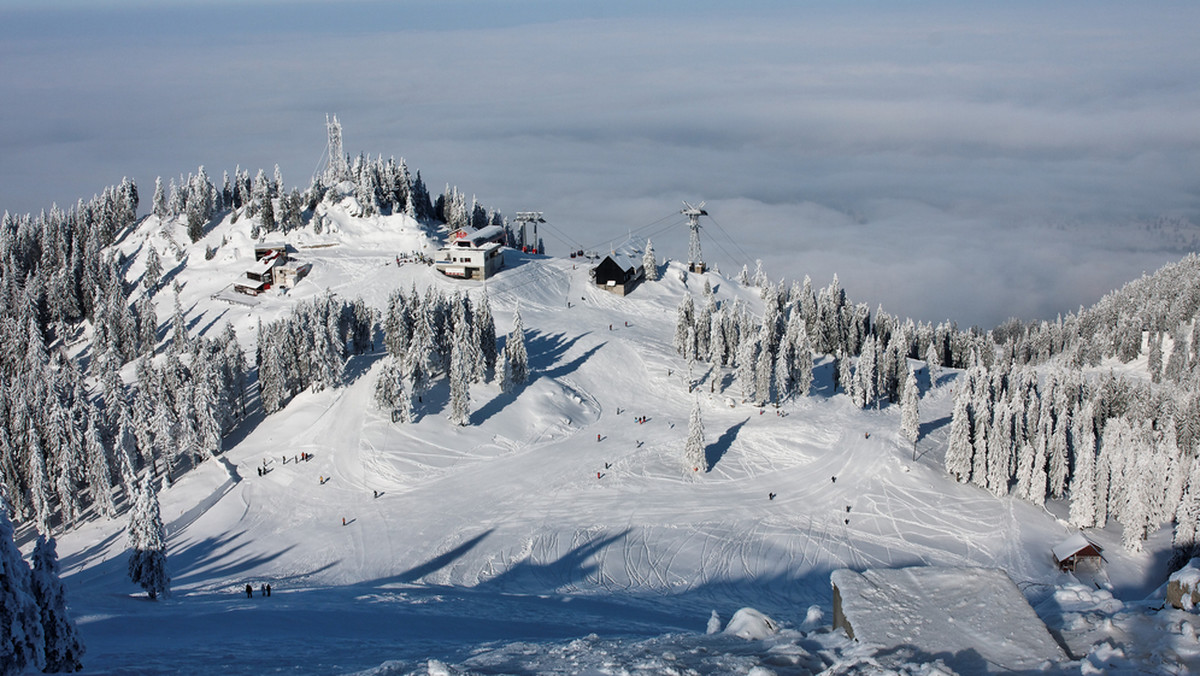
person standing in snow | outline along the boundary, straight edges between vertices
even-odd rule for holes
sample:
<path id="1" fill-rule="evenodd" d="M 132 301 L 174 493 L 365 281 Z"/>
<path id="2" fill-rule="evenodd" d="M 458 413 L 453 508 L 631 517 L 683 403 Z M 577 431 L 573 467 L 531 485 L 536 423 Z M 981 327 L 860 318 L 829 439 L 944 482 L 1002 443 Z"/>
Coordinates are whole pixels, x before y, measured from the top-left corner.
<path id="1" fill-rule="evenodd" d="M 247 583 L 245 589 L 247 597 L 248 598 L 252 598 L 253 596 L 253 589 L 251 584 Z"/>

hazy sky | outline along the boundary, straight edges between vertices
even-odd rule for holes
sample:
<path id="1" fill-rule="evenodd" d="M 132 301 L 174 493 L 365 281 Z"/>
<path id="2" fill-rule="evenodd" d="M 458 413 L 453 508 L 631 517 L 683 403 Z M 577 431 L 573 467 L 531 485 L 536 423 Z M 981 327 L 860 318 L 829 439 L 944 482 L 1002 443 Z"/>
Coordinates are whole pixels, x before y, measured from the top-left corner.
<path id="1" fill-rule="evenodd" d="M 1175 229 L 1147 231 L 1137 226 L 1166 216 L 1196 238 L 1200 216 L 1200 3 L 998 3 L 993 9 L 934 2 L 563 2 L 544 0 L 436 0 L 388 2 L 0 2 L 0 208 L 20 213 L 74 202 L 130 175 L 148 204 L 155 176 L 177 176 L 202 166 L 217 179 L 225 170 L 281 167 L 286 184 L 306 186 L 325 149 L 325 113 L 339 114 L 348 153 L 404 157 L 436 193 L 448 182 L 509 215 L 518 210 L 543 210 L 550 254 L 576 247 L 604 249 L 630 232 L 652 236 L 660 256 L 686 258 L 686 234 L 679 202 L 705 200 L 712 217 L 703 233 L 706 258 L 730 273 L 759 257 L 772 278 L 810 276 L 822 286 L 836 273 L 853 299 L 919 319 L 991 326 L 1009 316 L 1052 319 L 1191 249 Z"/>

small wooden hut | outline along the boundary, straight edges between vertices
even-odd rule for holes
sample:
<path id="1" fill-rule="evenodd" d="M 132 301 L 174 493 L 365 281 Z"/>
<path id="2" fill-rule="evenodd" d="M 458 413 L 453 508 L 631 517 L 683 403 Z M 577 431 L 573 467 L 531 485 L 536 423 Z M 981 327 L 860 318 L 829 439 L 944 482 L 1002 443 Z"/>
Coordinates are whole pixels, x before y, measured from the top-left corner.
<path id="1" fill-rule="evenodd" d="M 1055 565 L 1062 571 L 1076 571 L 1081 564 L 1085 567 L 1095 570 L 1099 568 L 1103 559 L 1101 547 L 1091 542 L 1080 533 L 1076 532 L 1051 550 Z"/>

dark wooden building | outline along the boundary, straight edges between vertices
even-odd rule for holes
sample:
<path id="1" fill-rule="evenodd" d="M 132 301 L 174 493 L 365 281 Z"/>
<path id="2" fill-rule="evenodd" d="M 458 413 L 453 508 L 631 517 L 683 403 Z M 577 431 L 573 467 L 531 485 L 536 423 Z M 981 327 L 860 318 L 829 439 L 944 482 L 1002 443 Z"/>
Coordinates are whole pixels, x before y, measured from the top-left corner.
<path id="1" fill-rule="evenodd" d="M 1080 565 L 1094 569 L 1098 569 L 1102 560 L 1102 548 L 1090 541 L 1081 534 L 1077 532 L 1052 549 L 1052 554 L 1055 565 L 1063 571 L 1076 571 Z"/>
<path id="2" fill-rule="evenodd" d="M 641 255 L 632 249 L 626 248 L 621 250 L 612 252 L 592 269 L 592 275 L 596 285 L 604 289 L 622 296 L 632 291 L 645 277 L 644 268 L 641 261 Z"/>

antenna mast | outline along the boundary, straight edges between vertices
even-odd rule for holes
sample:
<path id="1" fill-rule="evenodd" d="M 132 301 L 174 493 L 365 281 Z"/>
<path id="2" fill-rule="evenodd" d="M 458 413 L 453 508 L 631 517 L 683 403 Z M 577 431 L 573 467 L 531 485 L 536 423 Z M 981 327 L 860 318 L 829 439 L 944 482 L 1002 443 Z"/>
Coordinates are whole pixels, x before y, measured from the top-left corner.
<path id="1" fill-rule="evenodd" d="M 546 222 L 543 217 L 543 213 L 539 211 L 521 211 L 516 213 L 514 220 L 519 226 L 518 232 L 519 238 L 519 246 L 523 251 L 528 249 L 527 228 L 529 224 L 533 224 L 533 235 L 532 244 L 535 253 L 542 253 L 540 250 L 540 241 L 537 231 L 537 224 Z"/>
<path id="2" fill-rule="evenodd" d="M 680 211 L 689 218 L 690 239 L 689 243 L 688 266 L 691 272 L 701 273 L 705 272 L 706 268 L 702 255 L 699 234 L 699 216 L 708 215 L 704 208 L 706 202 L 702 201 L 697 206 L 693 206 L 684 200 L 684 208 Z"/>

